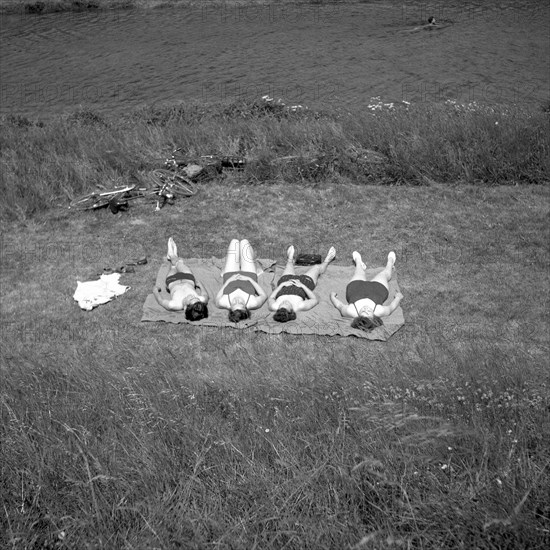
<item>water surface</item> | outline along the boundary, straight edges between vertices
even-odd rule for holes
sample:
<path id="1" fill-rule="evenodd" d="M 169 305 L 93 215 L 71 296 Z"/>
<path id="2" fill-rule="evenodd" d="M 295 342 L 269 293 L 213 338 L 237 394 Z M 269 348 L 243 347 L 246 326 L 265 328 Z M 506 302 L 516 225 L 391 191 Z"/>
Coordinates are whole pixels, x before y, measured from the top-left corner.
<path id="1" fill-rule="evenodd" d="M 84 106 L 107 111 L 120 111 L 144 104 L 199 100 L 216 101 L 242 97 L 255 98 L 267 94 L 298 105 L 347 104 L 366 106 L 377 96 L 383 101 L 441 101 L 449 98 L 458 101 L 542 103 L 549 100 L 550 18 L 549 2 L 542 0 L 471 3 L 457 2 L 382 2 L 309 6 L 280 6 L 176 9 L 4 16 L 1 21 L 0 54 L 1 112 L 46 116 Z M 431 15 L 448 26 L 434 31 L 414 30 Z"/>

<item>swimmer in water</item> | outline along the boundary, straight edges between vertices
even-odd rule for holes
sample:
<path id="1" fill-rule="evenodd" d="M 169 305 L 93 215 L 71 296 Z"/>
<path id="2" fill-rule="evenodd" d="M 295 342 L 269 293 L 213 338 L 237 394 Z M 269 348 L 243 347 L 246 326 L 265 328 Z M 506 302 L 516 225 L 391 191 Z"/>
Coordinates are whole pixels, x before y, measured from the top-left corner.
<path id="1" fill-rule="evenodd" d="M 441 25 L 437 23 L 435 17 L 431 16 L 427 19 L 427 24 L 410 29 L 409 29 L 404 32 L 416 32 L 424 30 L 432 31 L 433 30 L 440 30 L 450 25 Z"/>

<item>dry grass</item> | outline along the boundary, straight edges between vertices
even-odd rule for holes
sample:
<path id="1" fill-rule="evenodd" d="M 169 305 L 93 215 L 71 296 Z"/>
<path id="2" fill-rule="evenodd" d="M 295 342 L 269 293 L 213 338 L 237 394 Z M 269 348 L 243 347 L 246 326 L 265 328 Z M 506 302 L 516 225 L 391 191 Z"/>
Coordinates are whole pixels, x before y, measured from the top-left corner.
<path id="1" fill-rule="evenodd" d="M 2 239 L 1 455 L 2 546 L 8 548 L 156 548 L 293 549 L 469 548 L 490 549 L 545 548 L 549 540 L 550 382 L 548 371 L 548 190 L 546 186 L 484 187 L 472 185 L 380 186 L 310 181 L 264 185 L 228 180 L 201 184 L 200 194 L 155 213 L 151 204 L 138 205 L 116 216 L 107 211 L 78 214 L 60 208 L 5 224 Z M 354 339 L 261 334 L 139 322 L 142 304 L 153 283 L 170 235 L 189 256 L 222 256 L 230 236 L 250 237 L 261 255 L 280 259 L 289 242 L 315 253 L 336 245 L 339 263 L 347 263 L 353 249 L 362 250 L 368 265 L 380 265 L 389 248 L 396 248 L 406 326 L 386 343 L 358 341 Z M 122 279 L 133 288 L 126 295 L 89 313 L 81 312 L 71 298 L 76 282 L 145 254 L 150 262 Z"/>
<path id="2" fill-rule="evenodd" d="M 55 205 L 66 204 L 69 199 L 101 184 L 107 187 L 126 183 L 145 169 L 160 166 L 174 147 L 182 147 L 190 154 L 240 155 L 250 160 L 245 173 L 224 180 L 264 185 L 279 182 L 314 184 L 323 182 L 425 185 L 432 182 L 460 182 L 484 185 L 548 183 L 550 168 L 550 144 L 547 112 L 506 106 L 458 105 L 452 103 L 388 106 L 360 112 L 316 112 L 305 109 L 294 112 L 286 107 L 260 101 L 223 104 L 184 104 L 161 108 L 147 107 L 123 116 L 110 117 L 85 109 L 48 121 L 31 120 L 20 116 L 8 116 L 0 120 L 1 173 L 0 188 L 4 200 L 0 209 L 0 219 L 23 218 Z M 277 158 L 290 155 L 304 158 L 290 163 L 275 162 Z"/>

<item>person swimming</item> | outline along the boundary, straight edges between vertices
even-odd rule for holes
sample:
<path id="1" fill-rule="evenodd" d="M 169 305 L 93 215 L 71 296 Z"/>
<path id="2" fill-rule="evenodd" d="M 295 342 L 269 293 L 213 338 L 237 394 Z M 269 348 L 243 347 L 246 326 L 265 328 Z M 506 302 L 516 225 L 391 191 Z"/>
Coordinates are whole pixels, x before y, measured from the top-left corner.
<path id="1" fill-rule="evenodd" d="M 430 31 L 435 30 L 440 30 L 449 26 L 449 23 L 441 25 L 436 20 L 434 16 L 430 16 L 427 20 L 427 24 L 415 27 L 412 29 L 407 29 L 403 32 L 416 32 L 426 30 Z"/>

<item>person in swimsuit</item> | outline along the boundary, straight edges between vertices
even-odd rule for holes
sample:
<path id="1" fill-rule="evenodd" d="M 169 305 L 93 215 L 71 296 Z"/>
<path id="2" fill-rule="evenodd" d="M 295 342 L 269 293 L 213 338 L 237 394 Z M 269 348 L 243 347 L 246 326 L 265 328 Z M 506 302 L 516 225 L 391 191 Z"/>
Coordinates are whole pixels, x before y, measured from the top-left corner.
<path id="1" fill-rule="evenodd" d="M 279 322 L 286 322 L 296 319 L 296 313 L 300 311 L 308 311 L 317 305 L 319 300 L 313 292 L 319 276 L 325 272 L 330 262 L 335 259 L 336 253 L 334 247 L 331 247 L 322 263 L 312 267 L 304 274 L 297 276 L 294 269 L 294 258 L 295 250 L 294 246 L 289 246 L 287 253 L 287 263 L 282 275 L 277 284 L 277 286 L 268 299 L 268 306 L 271 311 L 275 311 L 273 319 Z"/>
<path id="2" fill-rule="evenodd" d="M 250 318 L 250 311 L 260 308 L 267 299 L 267 295 L 257 281 L 258 265 L 257 267 L 254 251 L 248 240 L 233 239 L 228 248 L 225 265 L 222 272 L 223 278 L 223 284 L 215 299 L 216 307 L 229 310 L 229 320 L 235 323 Z"/>
<path id="3" fill-rule="evenodd" d="M 360 253 L 354 250 L 353 257 L 356 266 L 354 274 L 346 290 L 346 298 L 348 305 L 343 304 L 337 297 L 336 292 L 331 292 L 330 297 L 331 302 L 340 312 L 343 317 L 353 318 L 351 326 L 367 332 L 383 324 L 381 317 L 389 316 L 398 306 L 404 296 L 399 291 L 388 306 L 383 305 L 389 296 L 389 284 L 396 259 L 395 251 L 389 253 L 386 267 L 369 281 L 366 277 L 366 266 L 363 262 Z"/>
<path id="4" fill-rule="evenodd" d="M 185 265 L 184 261 L 178 257 L 177 248 L 172 236 L 168 241 L 168 250 L 167 259 L 171 264 L 165 283 L 166 289 L 170 295 L 170 299 L 163 298 L 161 295 L 162 290 L 159 286 L 155 288 L 154 296 L 159 304 L 169 311 L 180 311 L 185 310 L 186 319 L 190 321 L 195 321 L 208 317 L 208 311 L 207 304 L 209 300 L 209 296 L 206 290 L 202 290 L 201 286 L 197 282 L 189 267 Z"/>

